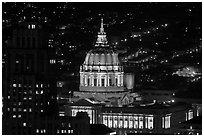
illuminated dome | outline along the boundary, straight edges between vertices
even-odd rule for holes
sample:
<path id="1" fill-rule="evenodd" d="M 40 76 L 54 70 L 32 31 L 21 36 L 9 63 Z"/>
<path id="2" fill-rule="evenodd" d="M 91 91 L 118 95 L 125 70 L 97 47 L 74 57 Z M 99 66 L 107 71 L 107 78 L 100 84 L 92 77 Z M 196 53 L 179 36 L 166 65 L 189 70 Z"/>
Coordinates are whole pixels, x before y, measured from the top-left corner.
<path id="1" fill-rule="evenodd" d="M 93 66 L 97 66 L 101 65 L 106 66 L 114 66 L 119 65 L 118 56 L 117 54 L 113 52 L 113 50 L 107 48 L 101 47 L 102 48 L 97 48 L 89 51 L 85 59 L 84 64 L 84 65 Z"/>
<path id="2" fill-rule="evenodd" d="M 90 50 L 87 54 L 85 58 L 84 62 L 80 67 L 80 84 L 79 89 L 80 91 L 75 93 L 79 96 L 91 94 L 98 95 L 101 97 L 108 98 L 117 97 L 119 98 L 124 91 L 123 76 L 124 75 L 123 68 L 120 64 L 117 53 L 109 47 L 105 32 L 103 26 L 103 19 L 101 19 L 101 25 L 100 32 L 98 32 L 98 36 L 94 49 Z"/>

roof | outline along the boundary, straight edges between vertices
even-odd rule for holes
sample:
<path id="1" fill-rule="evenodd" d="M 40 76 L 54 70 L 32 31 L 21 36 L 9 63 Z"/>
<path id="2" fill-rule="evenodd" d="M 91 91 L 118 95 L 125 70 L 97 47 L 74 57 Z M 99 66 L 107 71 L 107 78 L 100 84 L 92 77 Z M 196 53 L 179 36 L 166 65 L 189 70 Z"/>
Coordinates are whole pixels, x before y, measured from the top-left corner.
<path id="1" fill-rule="evenodd" d="M 77 101 L 69 105 L 72 106 L 96 106 L 100 105 L 98 101 L 93 98 L 84 98 L 80 99 Z"/>

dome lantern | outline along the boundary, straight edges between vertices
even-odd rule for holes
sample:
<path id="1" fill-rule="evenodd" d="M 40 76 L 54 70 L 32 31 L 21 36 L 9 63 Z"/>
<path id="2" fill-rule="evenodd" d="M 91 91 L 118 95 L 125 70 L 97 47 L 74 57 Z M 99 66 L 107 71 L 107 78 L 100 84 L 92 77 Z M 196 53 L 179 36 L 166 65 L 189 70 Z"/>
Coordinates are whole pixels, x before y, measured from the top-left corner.
<path id="1" fill-rule="evenodd" d="M 103 18 L 101 18 L 101 25 L 100 32 L 98 32 L 98 37 L 96 42 L 95 47 L 108 47 L 109 46 L 108 43 L 106 36 L 106 32 L 104 31 L 103 22 Z"/>

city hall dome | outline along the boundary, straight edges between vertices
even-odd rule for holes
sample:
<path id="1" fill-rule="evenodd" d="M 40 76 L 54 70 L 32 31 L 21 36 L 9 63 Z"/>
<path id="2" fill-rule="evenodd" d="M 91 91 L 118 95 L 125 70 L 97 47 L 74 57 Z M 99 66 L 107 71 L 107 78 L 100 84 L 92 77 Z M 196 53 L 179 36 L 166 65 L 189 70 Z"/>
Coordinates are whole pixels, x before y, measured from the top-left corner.
<path id="1" fill-rule="evenodd" d="M 124 92 L 124 84 L 123 79 L 124 75 L 123 68 L 119 61 L 118 56 L 118 54 L 109 46 L 103 26 L 103 19 L 101 19 L 101 25 L 100 30 L 98 33 L 98 35 L 94 48 L 88 52 L 83 63 L 80 67 L 80 81 L 79 92 L 75 92 L 76 96 L 93 95 L 97 95 L 103 98 L 111 98 L 115 97 L 117 98 L 121 96 Z"/>
<path id="2" fill-rule="evenodd" d="M 117 53 L 116 53 L 112 50 L 108 48 L 103 47 L 98 48 L 100 47 L 90 50 L 86 56 L 84 63 L 85 65 L 92 66 L 99 66 L 97 65 L 106 66 L 114 66 L 119 65 L 119 62 Z"/>

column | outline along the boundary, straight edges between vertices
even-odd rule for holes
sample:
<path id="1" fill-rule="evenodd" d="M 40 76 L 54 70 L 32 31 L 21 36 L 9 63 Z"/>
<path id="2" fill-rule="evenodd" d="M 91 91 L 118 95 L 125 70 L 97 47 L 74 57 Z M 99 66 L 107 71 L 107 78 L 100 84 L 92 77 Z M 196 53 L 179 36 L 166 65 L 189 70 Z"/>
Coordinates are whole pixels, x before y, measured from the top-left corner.
<path id="1" fill-rule="evenodd" d="M 107 84 L 107 75 L 105 75 L 104 80 L 104 85 L 106 88 Z"/>
<path id="2" fill-rule="evenodd" d="M 87 86 L 87 74 L 86 76 L 85 74 L 84 79 L 85 86 Z"/>
<path id="3" fill-rule="evenodd" d="M 94 75 L 91 75 L 91 86 L 94 86 Z"/>
<path id="4" fill-rule="evenodd" d="M 123 74 L 121 74 L 121 86 L 123 86 Z"/>
<path id="5" fill-rule="evenodd" d="M 101 80 L 100 76 L 101 77 L 98 73 L 97 80 L 97 86 L 101 86 L 101 81 L 100 78 Z"/>
<path id="6" fill-rule="evenodd" d="M 83 85 L 84 81 L 83 83 L 84 75 L 82 74 L 80 74 L 80 83 L 82 87 Z"/>
<path id="7" fill-rule="evenodd" d="M 120 86 L 121 84 L 120 85 L 121 81 L 121 75 L 119 73 L 118 75 L 117 78 L 118 76 L 118 81 L 117 85 Z"/>

